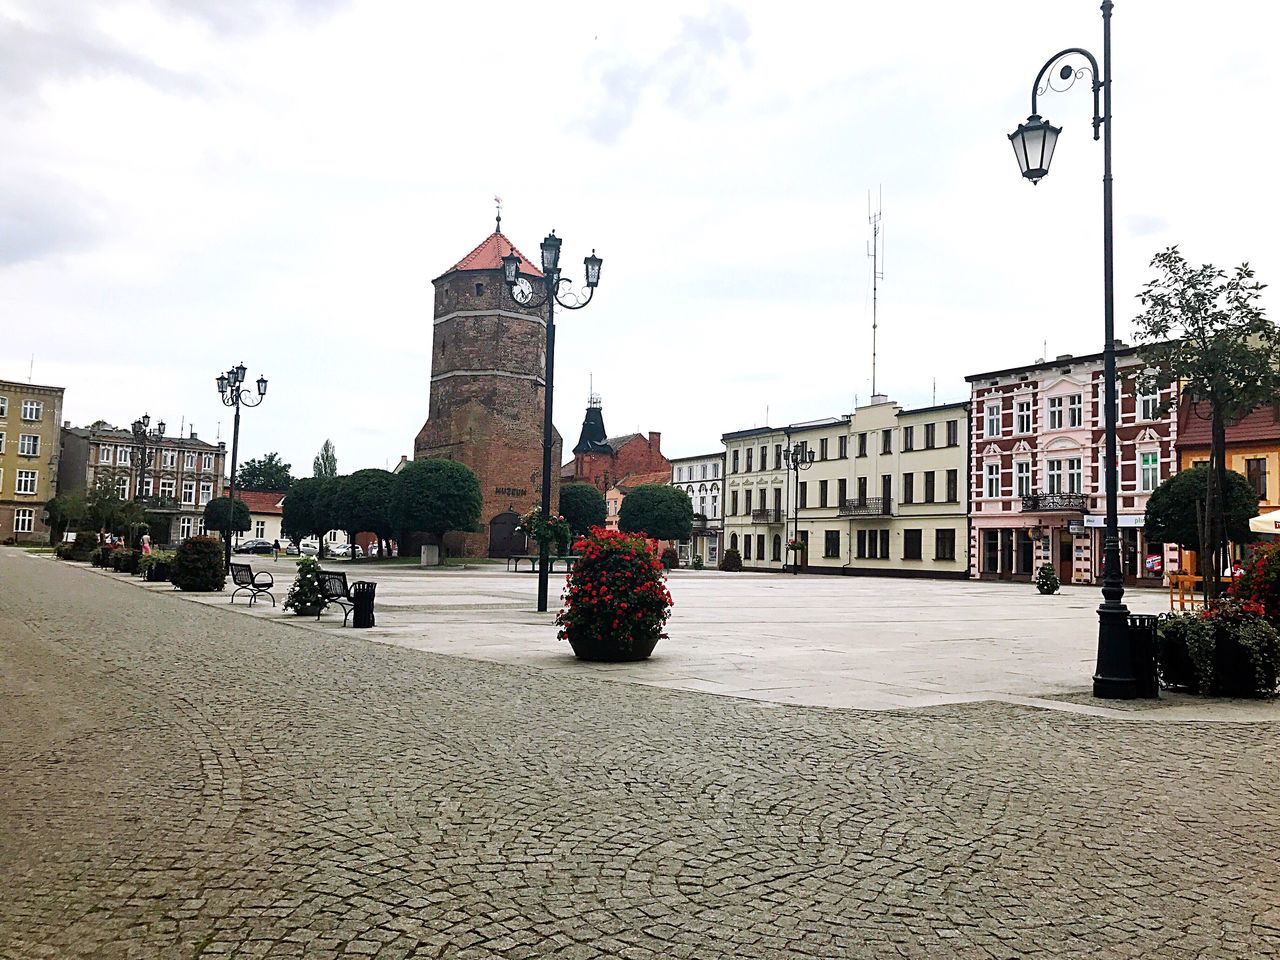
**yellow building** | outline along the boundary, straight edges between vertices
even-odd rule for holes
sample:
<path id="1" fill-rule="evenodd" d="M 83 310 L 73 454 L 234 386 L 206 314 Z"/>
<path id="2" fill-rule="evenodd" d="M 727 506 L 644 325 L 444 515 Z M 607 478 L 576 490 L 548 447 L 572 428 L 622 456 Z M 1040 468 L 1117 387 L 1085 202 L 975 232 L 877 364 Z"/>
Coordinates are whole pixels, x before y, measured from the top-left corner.
<path id="1" fill-rule="evenodd" d="M 0 380 L 0 543 L 46 542 L 49 531 L 44 521 L 44 506 L 56 493 L 56 482 L 60 453 L 60 435 L 64 388 Z"/>
<path id="2" fill-rule="evenodd" d="M 1227 468 L 1246 477 L 1260 496 L 1259 512 L 1264 513 L 1280 509 L 1280 417 L 1276 408 L 1268 405 L 1256 409 L 1226 430 L 1226 448 Z M 1180 469 L 1184 470 L 1200 464 L 1208 464 L 1211 438 L 1211 424 L 1207 410 L 1184 402 L 1179 412 L 1178 449 Z"/>

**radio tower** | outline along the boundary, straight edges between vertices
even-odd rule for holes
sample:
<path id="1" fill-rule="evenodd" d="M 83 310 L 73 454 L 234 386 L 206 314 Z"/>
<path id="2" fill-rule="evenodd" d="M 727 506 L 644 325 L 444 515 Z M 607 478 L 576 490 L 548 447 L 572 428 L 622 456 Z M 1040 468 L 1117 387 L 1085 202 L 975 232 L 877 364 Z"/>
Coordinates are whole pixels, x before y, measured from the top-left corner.
<path id="1" fill-rule="evenodd" d="M 873 396 L 878 393 L 876 371 L 877 358 L 878 306 L 878 281 L 884 278 L 883 265 L 883 240 L 881 223 L 882 217 L 882 186 L 878 193 L 876 209 L 872 212 L 869 189 L 868 193 L 868 221 L 872 229 L 872 237 L 868 245 L 867 255 L 872 261 L 872 363 L 871 392 Z"/>

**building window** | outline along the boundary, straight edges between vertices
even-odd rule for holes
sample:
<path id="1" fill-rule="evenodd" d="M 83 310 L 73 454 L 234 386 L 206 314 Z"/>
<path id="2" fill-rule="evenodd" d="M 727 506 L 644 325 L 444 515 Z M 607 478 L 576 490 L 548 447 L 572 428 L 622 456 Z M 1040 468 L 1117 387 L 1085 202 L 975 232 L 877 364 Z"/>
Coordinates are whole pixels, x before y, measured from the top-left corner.
<path id="1" fill-rule="evenodd" d="M 1047 466 L 1047 470 L 1048 486 L 1047 493 L 1052 494 L 1059 494 L 1063 492 L 1062 475 L 1062 460 L 1049 460 Z"/>
<path id="2" fill-rule="evenodd" d="M 5 442 L 5 436 L 4 432 L 0 432 L 0 454 L 3 454 L 4 450 Z"/>
<path id="3" fill-rule="evenodd" d="M 868 478 L 864 477 L 858 477 L 857 482 L 858 506 L 866 506 Z"/>
<path id="4" fill-rule="evenodd" d="M 193 524 L 193 518 L 189 516 L 183 516 L 180 520 L 180 535 L 181 539 L 186 539 L 192 536 Z"/>
<path id="5" fill-rule="evenodd" d="M 936 445 L 936 424 L 930 423 L 925 425 L 924 430 L 924 445 L 926 449 L 933 449 Z"/>
<path id="6" fill-rule="evenodd" d="M 867 559 L 879 559 L 879 544 L 878 531 L 870 529 L 867 533 Z"/>
<path id="7" fill-rule="evenodd" d="M 885 429 L 881 431 L 881 455 L 892 453 L 892 429 Z"/>
<path id="8" fill-rule="evenodd" d="M 14 515 L 14 533 L 30 533 L 34 532 L 34 510 L 30 508 L 20 508 L 15 510 Z"/>
<path id="9" fill-rule="evenodd" d="M 40 438 L 38 435 L 20 434 L 18 451 L 19 455 L 33 457 L 38 456 L 39 452 L 39 442 Z"/>
<path id="10" fill-rule="evenodd" d="M 16 471 L 16 480 L 15 493 L 20 494 L 28 494 L 33 495 L 38 492 L 38 475 L 37 471 L 31 470 L 22 470 L 20 469 Z"/>
<path id="11" fill-rule="evenodd" d="M 194 452 L 187 452 L 184 456 L 184 469 L 189 470 L 195 470 L 196 456 Z"/>
<path id="12" fill-rule="evenodd" d="M 204 516 L 197 517 L 196 526 L 196 531 L 198 535 L 202 536 L 206 534 L 206 528 Z"/>
<path id="13" fill-rule="evenodd" d="M 175 480 L 171 478 L 165 478 L 160 481 L 159 489 L 160 489 L 160 497 L 171 500 L 175 497 Z"/>
<path id="14" fill-rule="evenodd" d="M 1018 461 L 1014 463 L 1015 481 L 1015 492 L 1018 497 L 1025 497 L 1031 495 L 1031 465 L 1030 461 Z"/>
<path id="15" fill-rule="evenodd" d="M 952 503 L 958 502 L 958 469 L 948 469 L 946 476 L 946 501 Z"/>
<path id="16" fill-rule="evenodd" d="M 739 492 L 736 490 L 731 491 L 731 506 L 730 515 L 734 516 L 738 515 L 739 499 Z"/>
<path id="17" fill-rule="evenodd" d="M 331 542 L 338 542 L 339 536 L 340 531 L 336 530 L 331 530 L 328 534 L 328 540 Z"/>
<path id="18" fill-rule="evenodd" d="M 986 497 L 991 498 L 998 498 L 1000 495 L 1000 465 L 997 463 L 989 463 L 985 465 L 986 489 Z"/>
<path id="19" fill-rule="evenodd" d="M 922 531 L 918 529 L 904 529 L 903 534 L 903 560 L 922 560 Z"/>
<path id="20" fill-rule="evenodd" d="M 1067 421 L 1069 427 L 1076 428 L 1083 426 L 1083 415 L 1082 394 L 1076 394 L 1067 397 Z"/>
<path id="21" fill-rule="evenodd" d="M 162 450 L 161 457 L 162 469 L 175 469 L 177 461 L 177 450 Z"/>
<path id="22" fill-rule="evenodd" d="M 759 459 L 759 469 L 763 471 L 767 470 L 767 459 L 768 447 L 763 445 L 759 449 L 760 456 Z"/>
<path id="23" fill-rule="evenodd" d="M 778 534 L 774 534 L 772 542 L 772 561 L 777 562 L 781 562 L 782 558 L 782 537 Z"/>
<path id="24" fill-rule="evenodd" d="M 200 505 L 205 505 L 212 499 L 213 485 L 211 481 L 203 481 L 200 485 L 200 497 L 199 501 Z"/>
<path id="25" fill-rule="evenodd" d="M 839 558 L 840 554 L 840 532 L 837 530 L 826 530 L 824 533 L 824 558 Z"/>
<path id="26" fill-rule="evenodd" d="M 882 509 L 887 513 L 891 502 L 892 494 L 892 475 L 888 474 L 881 475 L 881 487 Z"/>
<path id="27" fill-rule="evenodd" d="M 1157 453 L 1141 453 L 1140 458 L 1140 489 L 1144 492 L 1152 492 L 1159 483 L 1159 457 Z M 1262 468 L 1263 489 L 1265 493 L 1265 460 L 1259 461 L 1247 461 L 1247 464 L 1260 463 Z M 1249 478 L 1252 483 L 1254 479 L 1251 469 Z"/>
<path id="28" fill-rule="evenodd" d="M 751 560 L 752 558 L 753 537 L 749 534 L 744 536 L 743 541 L 743 560 Z"/>
<path id="29" fill-rule="evenodd" d="M 804 509 L 808 507 L 807 500 L 807 482 L 798 482 L 797 498 L 798 508 Z"/>
<path id="30" fill-rule="evenodd" d="M 890 555 L 889 550 L 890 532 L 887 528 L 879 531 L 880 545 L 880 557 L 888 560 Z"/>
<path id="31" fill-rule="evenodd" d="M 924 474 L 924 503 L 934 503 L 936 498 L 935 471 L 926 471 Z"/>
<path id="32" fill-rule="evenodd" d="M 25 421 L 39 421 L 42 419 L 43 407 L 43 402 L 32 400 L 23 400 L 21 410 L 21 419 Z"/>
<path id="33" fill-rule="evenodd" d="M 828 459 L 828 438 L 820 438 L 819 443 L 819 459 L 824 461 Z"/>
<path id="34" fill-rule="evenodd" d="M 914 502 L 914 473 L 904 473 L 902 477 L 902 502 L 905 504 L 910 504 Z"/>
<path id="35" fill-rule="evenodd" d="M 914 450 L 914 426 L 905 426 L 903 429 L 903 441 L 902 448 L 904 452 L 908 452 Z"/>
<path id="36" fill-rule="evenodd" d="M 958 446 L 958 420 L 949 420 L 946 424 L 946 443 L 948 447 L 953 447 Z"/>
<path id="37" fill-rule="evenodd" d="M 711 507 L 710 516 L 714 519 L 718 517 L 718 496 L 713 493 L 710 499 Z"/>
<path id="38" fill-rule="evenodd" d="M 1249 458 L 1245 460 L 1247 479 L 1261 501 L 1267 502 L 1267 483 L 1266 470 L 1267 462 L 1265 458 Z M 1154 458 L 1154 454 L 1144 454 L 1144 470 L 1146 457 L 1150 456 Z"/>
<path id="39" fill-rule="evenodd" d="M 729 549 L 734 550 L 738 550 L 738 536 L 736 532 L 735 533 L 731 533 L 729 547 Z"/>
<path id="40" fill-rule="evenodd" d="M 828 506 L 828 498 L 829 480 L 821 480 L 819 483 L 819 506 L 824 508 Z"/>
<path id="41" fill-rule="evenodd" d="M 782 491 L 780 487 L 773 487 L 773 510 L 780 515 L 782 511 Z"/>
<path id="42" fill-rule="evenodd" d="M 148 497 L 152 496 L 153 490 L 153 477 L 147 476 L 144 480 L 142 486 L 142 492 L 144 496 Z"/>
<path id="43" fill-rule="evenodd" d="M 735 474 L 739 472 L 739 450 L 736 449 L 731 452 L 731 472 Z"/>
<path id="44" fill-rule="evenodd" d="M 859 559 L 865 559 L 867 555 L 867 531 L 859 529 L 856 534 L 856 557 Z"/>
<path id="45" fill-rule="evenodd" d="M 708 478 L 708 465 L 704 463 L 700 465 L 700 479 L 704 480 Z"/>
<path id="46" fill-rule="evenodd" d="M 1018 400 L 1015 405 L 1015 434 L 1027 434 L 1031 433 L 1031 402 L 1028 400 Z"/>
<path id="47" fill-rule="evenodd" d="M 775 464 L 775 469 L 781 469 L 785 467 L 783 460 L 782 448 L 782 444 L 774 444 L 773 453 L 773 461 Z"/>
<path id="48" fill-rule="evenodd" d="M 837 440 L 838 457 L 841 459 L 847 458 L 848 454 L 848 435 L 840 435 Z"/>
<path id="49" fill-rule="evenodd" d="M 1067 492 L 1073 494 L 1078 494 L 1082 492 L 1082 460 L 1079 458 L 1072 458 L 1067 460 L 1067 475 L 1068 487 Z"/>
<path id="50" fill-rule="evenodd" d="M 265 520 L 257 520 L 254 524 L 254 534 L 255 538 L 261 539 L 265 537 Z"/>
<path id="51" fill-rule="evenodd" d="M 7 418 L 7 410 L 8 400 L 6 396 L 0 396 L 0 418 Z"/>
<path id="52" fill-rule="evenodd" d="M 753 495 L 754 491 L 751 489 L 746 489 L 745 494 L 744 513 L 749 516 L 752 514 L 753 508 Z"/>
<path id="53" fill-rule="evenodd" d="M 129 478 L 126 476 L 121 476 L 116 478 L 116 495 L 119 500 L 129 500 Z"/>
<path id="54" fill-rule="evenodd" d="M 131 459 L 132 449 L 125 446 L 118 446 L 116 449 L 116 464 L 122 466 L 127 466 L 131 465 Z"/>
<path id="55" fill-rule="evenodd" d="M 112 453 L 113 447 L 104 444 L 99 446 L 99 463 L 106 464 L 110 464 L 112 461 Z"/>
<path id="56" fill-rule="evenodd" d="M 985 409 L 985 414 L 986 418 L 984 435 L 987 437 L 999 437 L 1001 430 L 1000 404 L 988 404 Z"/>
<path id="57" fill-rule="evenodd" d="M 720 475 L 719 464 L 717 462 L 712 465 L 713 474 L 713 478 L 718 479 Z"/>
<path id="58" fill-rule="evenodd" d="M 195 484 L 194 480 L 184 480 L 182 487 L 182 504 L 195 504 Z"/>
<path id="59" fill-rule="evenodd" d="M 756 538 L 756 555 L 758 560 L 762 562 L 765 560 L 765 534 L 758 534 Z"/>
<path id="60" fill-rule="evenodd" d="M 847 478 L 839 478 L 838 480 L 837 507 L 842 506 L 845 502 L 847 498 Z"/>
<path id="61" fill-rule="evenodd" d="M 1158 393 L 1142 393 L 1139 398 L 1140 418 L 1145 421 L 1153 421 L 1157 418 L 1159 403 Z"/>
<path id="62" fill-rule="evenodd" d="M 951 561 L 955 560 L 955 530 L 951 528 L 937 529 L 935 533 L 935 560 L 946 560 Z"/>
<path id="63" fill-rule="evenodd" d="M 1063 397 L 1053 397 L 1048 400 L 1048 430 L 1055 430 L 1062 429 L 1063 425 Z"/>
<path id="64" fill-rule="evenodd" d="M 867 456 L 867 433 L 863 432 L 858 435 L 857 452 L 857 457 L 863 457 Z"/>
<path id="65" fill-rule="evenodd" d="M 753 469 L 753 460 L 754 448 L 748 447 L 745 451 L 745 468 L 746 472 L 751 472 Z"/>

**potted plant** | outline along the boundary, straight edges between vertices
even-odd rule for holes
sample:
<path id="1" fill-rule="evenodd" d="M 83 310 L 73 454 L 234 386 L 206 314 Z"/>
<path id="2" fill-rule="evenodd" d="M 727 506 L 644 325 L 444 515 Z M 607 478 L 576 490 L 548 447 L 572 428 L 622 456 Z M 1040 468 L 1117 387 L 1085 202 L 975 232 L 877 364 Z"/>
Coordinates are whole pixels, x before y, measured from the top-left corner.
<path id="1" fill-rule="evenodd" d="M 720 561 L 719 570 L 727 572 L 740 572 L 742 569 L 742 562 L 740 552 L 735 548 L 730 547 L 724 551 Z"/>
<path id="2" fill-rule="evenodd" d="M 1256 602 L 1225 598 L 1212 602 L 1202 611 L 1161 616 L 1157 629 L 1157 660 L 1161 682 L 1166 687 L 1178 687 L 1193 693 L 1238 697 L 1266 697 L 1274 694 L 1280 681 L 1280 635 L 1264 615 L 1264 608 Z"/>
<path id="3" fill-rule="evenodd" d="M 576 656 L 582 660 L 615 662 L 643 660 L 650 656 L 659 639 L 666 638 L 663 630 L 672 606 L 656 542 L 641 535 L 595 527 L 574 545 L 581 557 L 570 574 L 563 594 L 564 606 L 557 616 L 558 638 L 568 640 Z"/>
<path id="4" fill-rule="evenodd" d="M 284 605 L 284 609 L 293 610 L 298 616 L 316 616 L 329 604 L 320 587 L 320 576 L 321 570 L 319 562 L 315 557 L 303 556 L 299 561 L 295 579 L 289 590 Z"/>
<path id="5" fill-rule="evenodd" d="M 700 571 L 704 569 L 704 560 L 701 554 L 696 554 L 692 555 L 691 568 L 696 571 Z"/>
<path id="6" fill-rule="evenodd" d="M 170 568 L 173 558 L 173 553 L 155 551 L 142 556 L 139 561 L 140 572 L 146 582 L 168 582 L 170 573 Z"/>
<path id="7" fill-rule="evenodd" d="M 678 568 L 679 564 L 679 559 L 677 551 L 672 547 L 668 546 L 661 551 L 660 559 L 664 568 L 668 570 Z"/>
<path id="8" fill-rule="evenodd" d="M 176 550 L 171 573 L 171 580 L 175 586 L 184 591 L 203 592 L 221 591 L 224 587 L 226 574 L 223 557 L 222 541 L 212 536 L 193 536 L 183 541 Z"/>
<path id="9" fill-rule="evenodd" d="M 1038 570 L 1035 582 L 1038 592 L 1042 595 L 1051 595 L 1059 591 L 1061 582 L 1052 564 L 1046 562 Z"/>
<path id="10" fill-rule="evenodd" d="M 534 507 L 526 514 L 521 516 L 516 531 L 524 533 L 539 545 L 539 554 L 544 543 L 550 556 L 563 556 L 568 554 L 572 533 L 570 526 L 564 517 L 558 514 L 545 519 L 540 507 Z"/>

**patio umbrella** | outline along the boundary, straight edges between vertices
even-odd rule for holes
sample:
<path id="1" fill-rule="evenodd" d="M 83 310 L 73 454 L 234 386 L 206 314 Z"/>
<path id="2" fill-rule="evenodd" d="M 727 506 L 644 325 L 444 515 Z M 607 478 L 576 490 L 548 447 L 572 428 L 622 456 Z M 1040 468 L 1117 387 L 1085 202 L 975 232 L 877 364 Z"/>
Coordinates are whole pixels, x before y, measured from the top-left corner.
<path id="1" fill-rule="evenodd" d="M 1274 510 L 1252 518 L 1249 522 L 1249 527 L 1252 532 L 1261 534 L 1280 535 L 1280 510 Z"/>

